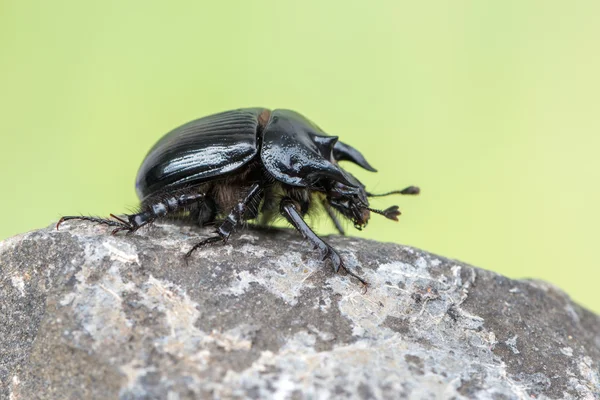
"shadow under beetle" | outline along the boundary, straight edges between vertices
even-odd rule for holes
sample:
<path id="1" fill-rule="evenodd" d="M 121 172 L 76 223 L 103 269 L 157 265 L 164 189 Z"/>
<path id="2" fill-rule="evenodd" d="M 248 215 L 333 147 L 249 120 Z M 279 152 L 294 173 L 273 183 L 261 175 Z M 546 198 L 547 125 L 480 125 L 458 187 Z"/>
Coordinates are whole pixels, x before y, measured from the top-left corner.
<path id="1" fill-rule="evenodd" d="M 330 136 L 305 117 L 291 110 L 270 110 L 262 108 L 246 108 L 219 113 L 192 121 L 169 132 L 154 145 L 142 163 L 136 179 L 136 190 L 142 205 L 138 213 L 121 217 L 111 214 L 109 219 L 81 216 L 65 216 L 57 223 L 57 229 L 66 220 L 85 220 L 114 227 L 113 234 L 122 231 L 132 232 L 167 215 L 189 219 L 201 225 L 216 225 L 216 235 L 199 242 L 187 252 L 186 257 L 202 246 L 219 241 L 225 242 L 245 221 L 252 220 L 265 224 L 280 214 L 319 251 L 322 260 L 330 259 L 336 272 L 341 268 L 366 285 L 366 281 L 345 268 L 339 254 L 311 230 L 302 217 L 315 208 L 323 208 L 332 220 L 340 234 L 345 234 L 337 215 L 352 221 L 355 228 L 361 229 L 368 223 L 371 211 L 396 221 L 400 212 L 396 205 L 383 210 L 369 208 L 368 197 L 396 194 L 419 194 L 419 188 L 411 186 L 401 190 L 377 195 L 367 192 L 364 185 L 338 165 L 338 161 L 350 161 L 369 171 L 376 171 L 356 149 L 338 140 L 338 136 Z"/>

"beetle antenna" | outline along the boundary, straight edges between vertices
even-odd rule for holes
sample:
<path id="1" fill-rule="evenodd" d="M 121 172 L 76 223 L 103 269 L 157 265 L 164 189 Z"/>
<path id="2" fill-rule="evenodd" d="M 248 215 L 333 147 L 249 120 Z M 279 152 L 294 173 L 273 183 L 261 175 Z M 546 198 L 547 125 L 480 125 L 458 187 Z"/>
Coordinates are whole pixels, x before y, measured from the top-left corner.
<path id="1" fill-rule="evenodd" d="M 393 220 L 398 221 L 398 217 L 401 213 L 399 210 L 398 206 L 394 205 L 384 210 L 380 210 L 367 207 L 368 210 L 377 214 L 382 215 L 387 218 Z"/>
<path id="2" fill-rule="evenodd" d="M 391 191 L 386 193 L 380 194 L 375 194 L 368 192 L 367 191 L 367 196 L 370 197 L 381 197 L 390 195 L 394 194 L 409 195 L 416 195 L 420 193 L 420 188 L 416 186 L 410 186 L 406 188 L 401 190 Z"/>

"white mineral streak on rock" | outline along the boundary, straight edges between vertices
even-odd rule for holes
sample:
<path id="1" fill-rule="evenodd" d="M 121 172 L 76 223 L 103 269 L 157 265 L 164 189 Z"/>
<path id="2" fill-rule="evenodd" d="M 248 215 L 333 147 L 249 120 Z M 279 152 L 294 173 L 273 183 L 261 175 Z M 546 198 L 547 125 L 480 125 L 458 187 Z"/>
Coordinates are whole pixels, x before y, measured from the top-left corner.
<path id="1" fill-rule="evenodd" d="M 371 388 L 390 386 L 390 391 L 400 393 L 404 390 L 404 385 L 414 379 L 409 365 L 405 359 L 407 344 L 397 335 L 392 335 L 375 345 L 371 342 L 360 341 L 350 345 L 336 347 L 330 351 L 315 352 L 311 345 L 315 342 L 306 333 L 302 335 L 297 334 L 276 354 L 266 351 L 251 367 L 239 373 L 229 371 L 216 394 L 225 395 L 230 388 L 241 387 L 253 387 L 258 390 L 260 397 L 267 397 L 270 392 L 267 381 L 275 381 L 277 387 L 285 387 L 288 394 L 298 390 L 307 398 L 334 398 L 339 395 L 340 387 L 347 393 L 356 393 L 368 382 Z M 451 396 L 462 398 L 456 391 L 459 382 L 449 386 L 432 373 L 408 385 L 412 390 L 413 398 L 425 398 Z M 431 359 L 446 357 L 437 351 L 429 352 L 425 349 L 420 349 L 420 353 Z M 382 398 L 381 393 L 374 393 L 374 398 Z"/>
<path id="2" fill-rule="evenodd" d="M 241 241 L 245 241 L 249 242 L 253 244 L 259 240 L 259 239 L 257 236 L 246 233 L 240 235 L 239 238 Z"/>
<path id="3" fill-rule="evenodd" d="M 570 347 L 565 347 L 560 349 L 561 353 L 569 357 L 572 357 L 573 355 L 573 349 Z"/>
<path id="4" fill-rule="evenodd" d="M 25 283 L 22 276 L 14 276 L 12 277 L 11 278 L 11 283 L 20 293 L 23 298 L 25 295 Z"/>
<path id="5" fill-rule="evenodd" d="M 9 238 L 0 241 L 0 253 L 7 252 L 10 250 L 15 248 L 22 240 L 30 235 L 29 233 L 23 233 L 25 234 L 20 234 L 16 236 Z"/>
<path id="6" fill-rule="evenodd" d="M 460 268 L 454 269 L 456 279 L 453 286 L 431 276 L 425 268 L 426 260 L 421 258 L 417 262 L 420 267 L 398 262 L 383 264 L 375 271 L 365 269 L 365 278 L 370 284 L 366 294 L 354 282 L 334 276 L 328 279 L 328 284 L 333 290 L 333 294 L 341 294 L 337 305 L 342 313 L 353 322 L 353 333 L 360 339 L 355 343 L 335 346 L 332 350 L 316 352 L 314 347 L 317 339 L 326 340 L 331 338 L 309 324 L 308 331 L 300 331 L 287 341 L 277 355 L 267 350 L 246 370 L 239 372 L 229 371 L 214 393 L 224 396 L 231 393 L 232 388 L 253 388 L 258 390 L 259 397 L 271 395 L 286 397 L 297 390 L 308 398 L 332 398 L 339 394 L 340 387 L 348 393 L 358 393 L 367 382 L 370 388 L 388 386 L 393 391 L 400 393 L 409 385 L 412 398 L 465 398 L 457 391 L 461 382 L 469 379 L 470 371 L 464 370 L 459 349 L 464 348 L 464 333 L 476 338 L 478 346 L 487 351 L 487 364 L 480 364 L 480 368 L 488 369 L 491 376 L 488 384 L 494 386 L 493 379 L 507 378 L 505 367 L 499 368 L 491 350 L 497 341 L 493 332 L 476 332 L 482 324 L 482 318 L 469 315 L 465 324 L 467 331 L 453 332 L 443 327 L 449 305 L 464 301 L 474 277 L 464 284 L 460 279 Z M 438 338 L 445 335 L 456 345 L 457 354 L 449 354 L 446 350 L 411 344 L 410 355 L 407 359 L 407 342 L 397 333 L 382 325 L 387 317 L 404 318 L 414 300 L 407 294 L 416 292 L 429 282 L 435 284 L 447 292 L 439 297 L 432 296 L 423 300 L 426 316 L 417 309 L 408 315 L 411 321 Z M 425 372 L 437 367 L 456 377 L 450 384 L 442 382 L 437 374 Z M 344 253 L 350 267 L 357 267 L 356 257 Z M 525 389 L 515 382 L 510 381 L 516 393 L 526 394 Z M 269 391 L 267 380 L 276 388 L 275 393 Z M 417 380 L 414 375 L 415 367 L 422 371 Z M 252 281 L 261 284 L 269 280 L 256 279 Z M 373 398 L 381 398 L 382 393 L 372 393 Z M 278 371 L 269 376 L 268 371 Z M 394 291 L 401 286 L 406 289 Z M 331 296 L 326 300 L 331 303 Z"/>
<path id="7" fill-rule="evenodd" d="M 92 343 L 93 349 L 100 349 L 108 342 L 125 344 L 131 332 L 131 322 L 127 319 L 122 307 L 122 294 L 134 289 L 133 283 L 124 283 L 120 275 L 119 267 L 115 264 L 95 282 L 90 282 L 90 275 L 97 273 L 96 269 L 85 266 L 75 275 L 77 282 L 74 291 L 67 294 L 60 300 L 59 304 L 64 307 L 71 307 L 84 332 L 74 332 L 73 336 L 81 341 L 79 345 L 84 346 L 88 336 L 93 339 Z"/>
<path id="8" fill-rule="evenodd" d="M 185 292 L 173 283 L 164 282 L 151 276 L 141 289 L 141 303 L 154 312 L 162 313 L 166 321 L 166 326 L 169 330 L 169 334 L 161 337 L 156 344 L 166 352 L 181 357 L 192 357 L 200 348 L 199 344 L 206 340 L 207 335 L 195 326 L 195 323 L 200 316 L 200 312 L 197 308 L 197 304 L 191 301 Z"/>
<path id="9" fill-rule="evenodd" d="M 139 259 L 137 251 L 134 246 L 122 241 L 118 241 L 114 240 L 108 241 L 108 240 L 103 243 L 103 245 L 109 252 L 111 260 L 115 260 L 120 261 L 124 263 L 135 263 L 139 264 Z"/>
<path id="10" fill-rule="evenodd" d="M 22 396 L 18 396 L 19 388 L 21 382 L 18 376 L 19 375 L 14 375 L 11 380 L 11 382 L 9 390 L 9 400 L 20 400 Z"/>
<path id="11" fill-rule="evenodd" d="M 518 335 L 516 335 L 506 340 L 505 343 L 511 350 L 513 353 L 514 354 L 519 354 L 520 352 L 517 347 L 517 343 Z"/>
<path id="12" fill-rule="evenodd" d="M 596 396 L 600 395 L 600 360 L 593 361 L 590 356 L 585 356 L 578 362 L 579 372 L 584 379 L 577 381 L 576 388 L 582 399 L 588 400 L 599 399 Z"/>
<path id="13" fill-rule="evenodd" d="M 330 309 L 331 305 L 332 302 L 331 297 L 325 297 L 323 298 L 319 298 L 317 303 L 319 308 L 322 312 L 326 312 Z"/>
<path id="14" fill-rule="evenodd" d="M 315 326 L 311 324 L 310 323 L 307 327 L 310 332 L 316 335 L 320 339 L 325 342 L 327 342 L 335 339 L 335 335 L 333 333 L 329 332 L 323 332 L 320 330 Z"/>
<path id="15" fill-rule="evenodd" d="M 120 372 L 125 375 L 126 380 L 120 391 L 120 396 L 131 395 L 138 397 L 143 397 L 149 395 L 143 386 L 139 385 L 139 381 L 144 378 L 148 374 L 157 370 L 154 366 L 146 367 L 142 361 L 137 359 L 130 360 L 130 362 L 119 367 Z"/>
<path id="16" fill-rule="evenodd" d="M 192 301 L 181 287 L 150 276 L 145 284 L 136 292 L 142 294 L 141 303 L 149 309 L 162 314 L 165 320 L 165 324 L 169 329 L 168 334 L 158 338 L 154 344 L 159 351 L 169 354 L 181 363 L 192 365 L 194 369 L 200 372 L 210 368 L 211 352 L 208 345 L 213 344 L 227 352 L 248 350 L 253 346 L 249 333 L 256 329 L 252 325 L 242 324 L 224 332 L 214 331 L 207 333 L 197 327 L 197 321 L 202 315 L 198 304 Z M 127 392 L 133 395 L 143 393 L 144 384 L 140 381 L 147 372 L 151 371 L 134 359 L 130 363 L 123 365 L 120 369 L 129 377 Z"/>
<path id="17" fill-rule="evenodd" d="M 238 296 L 243 294 L 251 287 L 251 283 L 255 283 L 265 287 L 271 293 L 281 298 L 287 303 L 291 305 L 295 305 L 299 296 L 303 290 L 314 287 L 314 285 L 307 281 L 313 271 L 322 265 L 317 266 L 314 261 L 303 261 L 299 252 L 290 252 L 273 260 L 269 260 L 260 265 L 257 273 L 252 273 L 248 271 L 242 271 L 238 273 L 236 279 L 225 289 L 224 293 L 230 294 Z"/>

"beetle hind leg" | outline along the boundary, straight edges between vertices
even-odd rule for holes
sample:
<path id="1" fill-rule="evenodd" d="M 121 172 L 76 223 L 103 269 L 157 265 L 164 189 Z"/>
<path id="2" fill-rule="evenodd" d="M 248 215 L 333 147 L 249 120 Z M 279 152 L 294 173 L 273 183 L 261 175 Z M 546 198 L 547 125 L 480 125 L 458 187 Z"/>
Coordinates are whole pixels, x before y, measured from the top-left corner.
<path id="1" fill-rule="evenodd" d="M 130 233 L 134 231 L 138 228 L 129 222 L 123 219 L 112 214 L 109 215 L 114 219 L 108 219 L 86 216 L 64 216 L 58 221 L 56 225 L 57 231 L 61 225 L 66 221 L 71 220 L 77 220 L 88 221 L 99 224 L 104 225 L 115 227 L 115 228 L 112 232 L 113 235 L 121 231 L 126 231 Z"/>
<path id="2" fill-rule="evenodd" d="M 174 214 L 203 201 L 205 197 L 205 193 L 183 193 L 161 198 L 152 199 L 142 203 L 142 210 L 135 214 L 127 214 L 123 218 L 110 213 L 111 219 L 86 216 L 66 216 L 61 218 L 55 227 L 58 229 L 62 223 L 68 220 L 79 220 L 88 221 L 103 225 L 111 226 L 116 228 L 112 232 L 113 235 L 124 230 L 128 233 L 134 232 L 140 228 L 151 223 L 160 218 L 166 217 L 169 214 Z"/>

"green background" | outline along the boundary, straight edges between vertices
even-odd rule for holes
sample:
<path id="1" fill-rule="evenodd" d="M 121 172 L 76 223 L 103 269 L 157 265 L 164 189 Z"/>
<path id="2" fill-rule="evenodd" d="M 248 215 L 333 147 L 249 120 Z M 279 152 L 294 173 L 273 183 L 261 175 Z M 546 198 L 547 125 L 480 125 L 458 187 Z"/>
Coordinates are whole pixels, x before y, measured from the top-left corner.
<path id="1" fill-rule="evenodd" d="M 348 1 L 99 1 L 0 1 L 0 167 L 2 182 L 0 238 L 47 225 L 62 215 L 119 213 L 137 205 L 133 182 L 138 167 L 148 149 L 168 130 L 192 119 L 223 110 L 252 106 L 295 109 L 364 152 L 379 174 L 349 168 L 375 192 L 416 184 L 422 187 L 422 196 L 375 199 L 376 208 L 398 203 L 403 213 L 398 224 L 375 216 L 363 233 L 350 229 L 353 235 L 407 244 L 519 278 L 541 278 L 556 284 L 585 306 L 600 313 L 598 242 L 600 218 L 600 128 L 600 1 L 590 1 Z M 333 232 L 328 223 L 319 223 L 320 232 Z"/>

